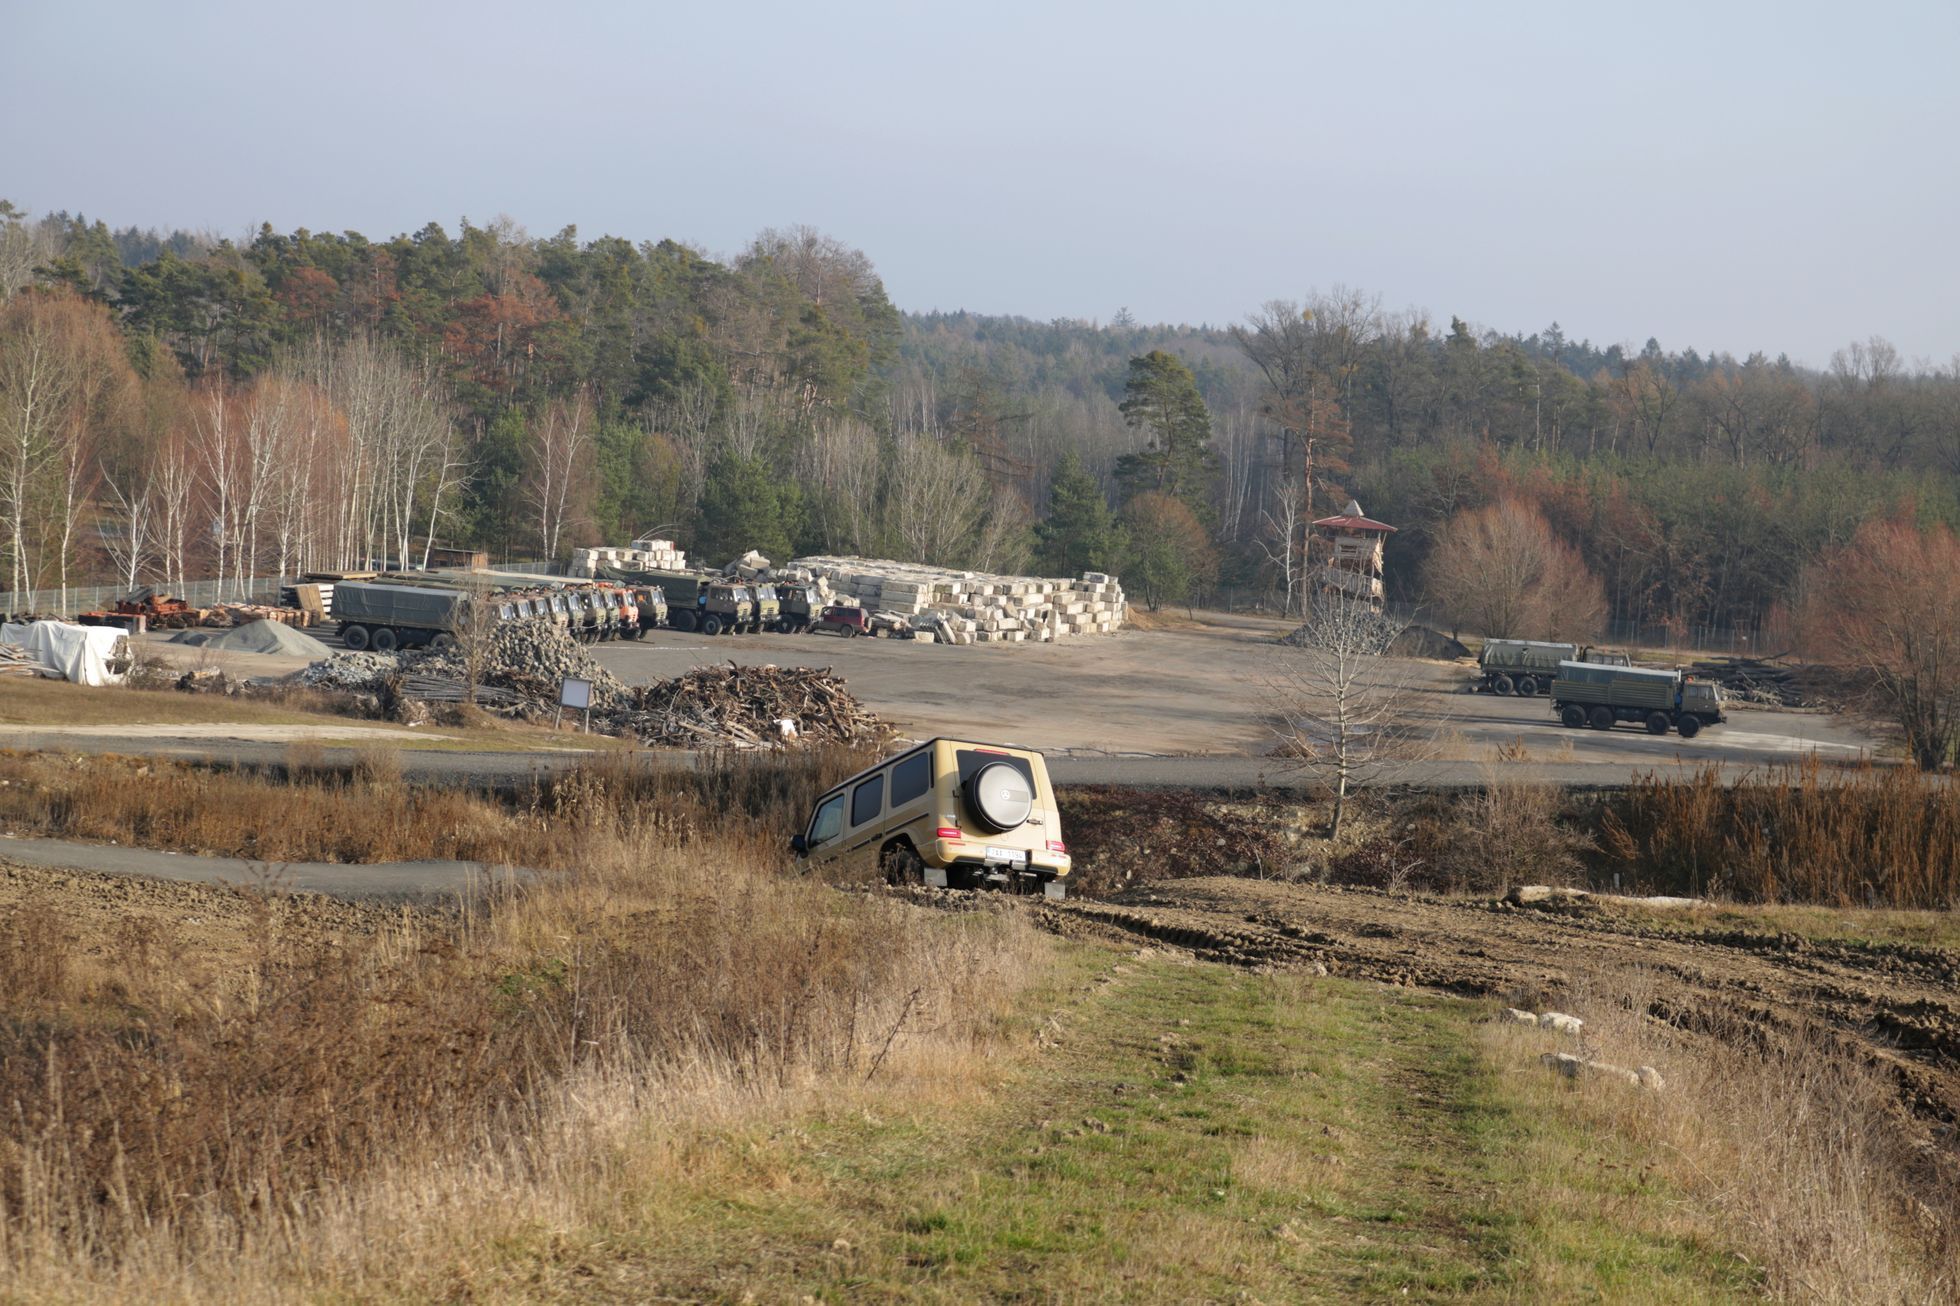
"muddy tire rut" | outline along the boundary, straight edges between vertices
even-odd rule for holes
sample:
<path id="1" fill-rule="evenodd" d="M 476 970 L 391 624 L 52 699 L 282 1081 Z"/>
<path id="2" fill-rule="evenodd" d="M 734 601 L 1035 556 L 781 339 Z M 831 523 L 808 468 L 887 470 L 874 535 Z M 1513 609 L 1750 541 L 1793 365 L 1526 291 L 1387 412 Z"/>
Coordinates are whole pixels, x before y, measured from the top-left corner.
<path id="1" fill-rule="evenodd" d="M 1518 908 L 1502 902 L 1399 896 L 1368 890 L 1289 885 L 1239 879 L 1199 879 L 1156 884 L 1106 901 L 1042 902 L 1035 909 L 1048 927 L 1066 935 L 1116 938 L 1184 949 L 1203 959 L 1252 968 L 1323 968 L 1330 974 L 1534 1006 L 1588 975 L 1638 969 L 1652 977 L 1655 995 L 1648 1014 L 1684 1030 L 1769 1045 L 1800 1030 L 1819 1032 L 1837 1049 L 1881 1067 L 1898 1085 L 1901 1104 L 1924 1124 L 1951 1129 L 1960 1112 L 1960 956 L 1927 946 L 1816 943 L 1792 935 L 1738 931 L 1696 934 L 1640 913 L 1576 904 Z"/>

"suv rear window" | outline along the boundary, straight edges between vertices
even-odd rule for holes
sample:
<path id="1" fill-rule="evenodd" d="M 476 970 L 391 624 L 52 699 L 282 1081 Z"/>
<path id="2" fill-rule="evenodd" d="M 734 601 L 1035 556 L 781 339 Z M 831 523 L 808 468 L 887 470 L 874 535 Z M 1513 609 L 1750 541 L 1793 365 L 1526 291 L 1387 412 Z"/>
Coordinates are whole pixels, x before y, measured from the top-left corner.
<path id="1" fill-rule="evenodd" d="M 855 827 L 875 819 L 882 812 L 883 800 L 884 774 L 880 773 L 858 784 L 853 791 L 852 800 L 851 824 Z"/>
<path id="2" fill-rule="evenodd" d="M 895 808 L 920 798 L 929 790 L 931 781 L 930 756 L 928 752 L 921 751 L 903 759 L 894 765 L 891 771 L 891 785 L 890 804 Z"/>

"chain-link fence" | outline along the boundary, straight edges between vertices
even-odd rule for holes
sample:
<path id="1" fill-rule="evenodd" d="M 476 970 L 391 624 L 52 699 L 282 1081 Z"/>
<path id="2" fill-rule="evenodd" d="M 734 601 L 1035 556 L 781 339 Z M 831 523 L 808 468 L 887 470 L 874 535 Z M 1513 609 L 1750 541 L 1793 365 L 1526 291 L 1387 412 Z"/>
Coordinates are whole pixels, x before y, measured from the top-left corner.
<path id="1" fill-rule="evenodd" d="M 78 613 L 104 610 L 131 592 L 125 585 L 106 586 L 69 586 L 65 592 L 59 587 L 0 593 L 0 612 L 12 614 L 52 614 L 70 618 Z M 194 606 L 211 606 L 221 603 L 276 603 L 281 587 L 295 583 L 293 578 L 267 576 L 186 582 L 181 585 L 154 585 L 158 593 L 168 593 Z"/>

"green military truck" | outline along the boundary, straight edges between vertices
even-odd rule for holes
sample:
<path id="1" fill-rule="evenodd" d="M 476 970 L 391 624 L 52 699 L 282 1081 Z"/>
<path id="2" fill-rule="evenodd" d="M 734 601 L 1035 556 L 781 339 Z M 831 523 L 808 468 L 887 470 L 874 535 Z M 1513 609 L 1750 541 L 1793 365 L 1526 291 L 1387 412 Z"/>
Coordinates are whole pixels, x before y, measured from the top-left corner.
<path id="1" fill-rule="evenodd" d="M 774 582 L 780 605 L 781 613 L 777 628 L 786 633 L 795 633 L 808 629 L 823 606 L 822 600 L 817 597 L 813 586 L 804 582 Z"/>
<path id="2" fill-rule="evenodd" d="M 628 632 L 626 637 L 645 638 L 650 631 L 668 622 L 668 611 L 664 593 L 660 587 L 634 584 L 627 587 L 637 607 L 638 627 L 636 632 Z"/>
<path id="3" fill-rule="evenodd" d="M 747 629 L 756 619 L 754 602 L 744 587 L 715 573 L 654 570 L 628 570 L 608 567 L 600 569 L 603 579 L 620 583 L 656 585 L 664 592 L 668 624 L 675 630 L 713 635 Z"/>
<path id="4" fill-rule="evenodd" d="M 1552 710 L 1565 727 L 1609 730 L 1621 721 L 1642 723 L 1650 734 L 1663 735 L 1672 727 L 1684 739 L 1693 738 L 1702 728 L 1726 721 L 1716 684 L 1678 671 L 1614 666 L 1569 660 L 1560 662 L 1550 691 Z"/>
<path id="5" fill-rule="evenodd" d="M 1480 682 L 1483 689 L 1501 696 L 1533 696 L 1549 691 L 1562 661 L 1573 661 L 1604 665 L 1631 666 L 1628 655 L 1569 643 L 1501 639 L 1486 641 L 1478 657 Z"/>
<path id="6" fill-rule="evenodd" d="M 427 584 L 398 584 L 374 582 L 343 582 L 335 586 L 333 614 L 343 641 L 349 649 L 388 652 L 398 648 L 431 645 L 440 648 L 454 643 L 459 633 L 470 631 L 482 603 L 482 613 L 492 624 L 522 619 L 526 616 L 513 596 L 494 594 L 477 595 Z"/>
<path id="7" fill-rule="evenodd" d="M 773 584 L 754 583 L 746 586 L 753 594 L 755 603 L 755 615 L 751 625 L 751 630 L 772 632 L 782 629 L 782 606 L 777 589 Z"/>

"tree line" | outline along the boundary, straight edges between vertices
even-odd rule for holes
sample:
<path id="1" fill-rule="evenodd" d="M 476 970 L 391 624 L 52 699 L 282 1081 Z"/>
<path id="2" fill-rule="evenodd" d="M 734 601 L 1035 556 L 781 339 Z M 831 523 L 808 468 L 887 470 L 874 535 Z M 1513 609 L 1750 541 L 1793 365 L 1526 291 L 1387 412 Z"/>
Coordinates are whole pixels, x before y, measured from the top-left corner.
<path id="1" fill-rule="evenodd" d="M 529 235 L 506 221 L 387 238 L 262 229 L 246 240 L 151 232 L 0 206 L 0 546 L 13 590 L 111 578 L 132 583 L 421 559 L 435 542 L 562 559 L 572 546 L 670 532 L 710 563 L 744 550 L 881 554 L 993 570 L 1121 570 L 1151 603 L 1221 595 L 1297 610 L 1319 562 L 1309 524 L 1354 496 L 1399 530 L 1388 546 L 1390 592 L 1449 623 L 1532 636 L 1622 622 L 1771 634 L 1804 600 L 1804 564 L 1847 544 L 1868 521 L 1960 519 L 1960 378 L 1953 365 L 1909 364 L 1881 339 L 1848 346 L 1820 371 L 1777 358 L 1573 343 L 1555 326 L 1523 337 L 1386 309 L 1348 289 L 1264 305 L 1235 328 L 1207 328 L 900 313 L 865 254 L 808 228 L 766 231 L 728 259 L 676 242 Z M 1533 597 L 1495 606 L 1469 583 L 1500 571 Z"/>

